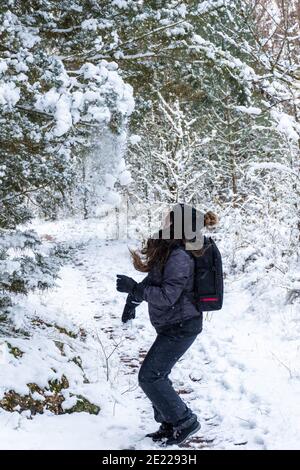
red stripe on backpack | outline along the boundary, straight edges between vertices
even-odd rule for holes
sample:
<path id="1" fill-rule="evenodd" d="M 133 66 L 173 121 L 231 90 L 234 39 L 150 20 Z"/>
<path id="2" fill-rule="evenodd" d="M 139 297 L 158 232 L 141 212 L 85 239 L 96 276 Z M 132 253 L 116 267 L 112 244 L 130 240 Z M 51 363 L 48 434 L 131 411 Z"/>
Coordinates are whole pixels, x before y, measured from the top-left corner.
<path id="1" fill-rule="evenodd" d="M 212 298 L 205 298 L 199 299 L 204 302 L 214 301 L 216 301 L 220 300 L 216 297 Z"/>

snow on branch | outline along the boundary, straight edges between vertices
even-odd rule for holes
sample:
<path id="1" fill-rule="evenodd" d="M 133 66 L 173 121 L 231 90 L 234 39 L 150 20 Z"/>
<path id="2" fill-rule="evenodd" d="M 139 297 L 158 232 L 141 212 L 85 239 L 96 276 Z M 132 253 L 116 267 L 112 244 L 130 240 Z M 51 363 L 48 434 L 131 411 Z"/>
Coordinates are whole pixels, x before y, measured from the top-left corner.
<path id="1" fill-rule="evenodd" d="M 294 176 L 299 179 L 299 175 L 294 171 L 286 165 L 276 162 L 261 162 L 259 163 L 252 163 L 249 168 L 248 170 L 248 174 L 255 171 L 260 170 L 277 170 L 288 173 Z"/>

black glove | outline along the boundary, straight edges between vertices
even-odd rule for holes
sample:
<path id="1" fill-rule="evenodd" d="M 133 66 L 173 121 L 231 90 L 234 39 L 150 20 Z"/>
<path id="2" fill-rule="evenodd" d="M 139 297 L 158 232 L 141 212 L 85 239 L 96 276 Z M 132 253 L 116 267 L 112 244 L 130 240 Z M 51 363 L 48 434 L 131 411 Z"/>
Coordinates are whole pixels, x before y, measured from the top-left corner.
<path id="1" fill-rule="evenodd" d="M 116 286 L 117 291 L 122 292 L 128 293 L 132 293 L 134 291 L 133 290 L 137 284 L 137 282 L 135 281 L 130 277 L 123 275 L 119 275 L 118 273 L 117 277 Z"/>
<path id="2" fill-rule="evenodd" d="M 140 304 L 132 295 L 133 294 L 128 294 L 122 316 L 122 322 L 125 323 L 129 320 L 134 319 L 135 317 L 135 311 L 136 307 Z"/>
<path id="3" fill-rule="evenodd" d="M 126 303 L 123 311 L 122 318 L 122 322 L 125 323 L 130 320 L 135 318 L 135 307 L 130 304 Z"/>
<path id="4" fill-rule="evenodd" d="M 144 299 L 144 290 L 146 286 L 146 284 L 143 280 L 141 283 L 136 283 L 132 291 L 132 296 L 134 300 L 137 304 L 141 303 Z"/>

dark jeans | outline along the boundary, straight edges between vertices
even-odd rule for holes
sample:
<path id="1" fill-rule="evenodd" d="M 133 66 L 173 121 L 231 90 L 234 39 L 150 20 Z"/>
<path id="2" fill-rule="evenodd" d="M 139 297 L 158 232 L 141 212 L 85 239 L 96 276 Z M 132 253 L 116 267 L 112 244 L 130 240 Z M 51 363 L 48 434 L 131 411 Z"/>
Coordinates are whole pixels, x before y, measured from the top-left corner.
<path id="1" fill-rule="evenodd" d="M 183 321 L 182 323 L 166 327 L 160 330 L 156 339 L 146 356 L 139 372 L 139 385 L 152 403 L 154 410 L 154 417 L 157 422 L 171 423 L 173 426 L 178 427 L 196 417 L 183 401 L 173 388 L 172 383 L 168 377 L 173 367 L 193 343 L 202 329 L 202 316 Z"/>

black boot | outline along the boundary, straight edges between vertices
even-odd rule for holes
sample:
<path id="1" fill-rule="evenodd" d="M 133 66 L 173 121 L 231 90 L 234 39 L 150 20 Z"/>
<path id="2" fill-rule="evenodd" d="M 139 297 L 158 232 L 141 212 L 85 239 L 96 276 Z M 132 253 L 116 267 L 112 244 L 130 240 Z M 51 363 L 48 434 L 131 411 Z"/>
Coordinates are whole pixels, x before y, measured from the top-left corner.
<path id="1" fill-rule="evenodd" d="M 173 429 L 173 425 L 169 423 L 162 423 L 157 431 L 152 433 L 147 434 L 146 437 L 150 437 L 154 442 L 161 441 L 161 440 L 171 438 L 173 435 L 174 430 Z"/>
<path id="2" fill-rule="evenodd" d="M 201 427 L 200 423 L 196 420 L 189 425 L 190 426 L 179 428 L 174 428 L 173 435 L 167 439 L 166 443 L 165 444 L 166 446 L 171 445 L 179 445 L 184 443 L 191 436 L 198 431 Z"/>

